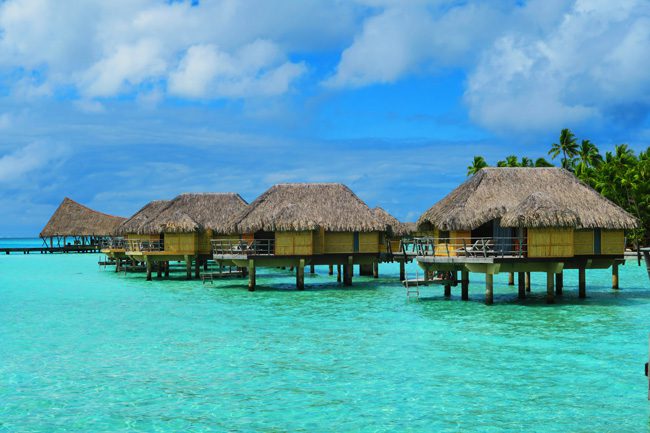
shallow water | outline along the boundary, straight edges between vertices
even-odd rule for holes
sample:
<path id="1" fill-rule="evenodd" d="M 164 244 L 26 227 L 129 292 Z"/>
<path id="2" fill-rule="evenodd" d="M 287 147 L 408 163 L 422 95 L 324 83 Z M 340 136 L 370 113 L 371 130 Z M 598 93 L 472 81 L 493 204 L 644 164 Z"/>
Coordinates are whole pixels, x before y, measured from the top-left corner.
<path id="1" fill-rule="evenodd" d="M 441 288 L 424 288 L 426 299 L 407 301 L 395 265 L 380 265 L 381 279 L 355 276 L 353 288 L 341 288 L 322 266 L 314 277 L 306 274 L 306 292 L 293 291 L 294 278 L 287 271 L 258 269 L 258 291 L 249 294 L 242 278 L 202 285 L 200 281 L 183 281 L 180 269 L 170 281 L 144 281 L 144 274 L 121 274 L 97 269 L 98 254 L 28 255 L 0 256 L 0 432 L 191 431 L 414 431 L 648 432 L 650 415 L 643 365 L 648 356 L 648 333 L 650 329 L 650 284 L 644 269 L 629 261 L 620 271 L 621 291 L 611 291 L 611 271 L 588 271 L 588 300 L 577 299 L 577 272 L 566 271 L 564 296 L 552 307 L 545 304 L 545 275 L 533 275 L 533 295 L 523 302 L 516 301 L 516 289 L 506 286 L 507 274 L 495 276 L 495 306 L 484 306 L 482 278 L 475 274 L 470 289 L 471 302 L 461 302 L 456 287 L 451 301 L 443 299 Z"/>

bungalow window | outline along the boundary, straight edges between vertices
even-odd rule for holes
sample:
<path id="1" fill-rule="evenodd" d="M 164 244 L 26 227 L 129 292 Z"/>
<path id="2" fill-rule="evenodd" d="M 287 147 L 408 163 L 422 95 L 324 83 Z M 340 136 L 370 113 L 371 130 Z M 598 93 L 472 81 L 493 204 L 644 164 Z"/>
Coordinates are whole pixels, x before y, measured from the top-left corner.
<path id="1" fill-rule="evenodd" d="M 448 231 L 440 230 L 439 233 L 439 241 L 441 242 L 448 243 L 449 241 L 450 236 L 450 232 Z"/>

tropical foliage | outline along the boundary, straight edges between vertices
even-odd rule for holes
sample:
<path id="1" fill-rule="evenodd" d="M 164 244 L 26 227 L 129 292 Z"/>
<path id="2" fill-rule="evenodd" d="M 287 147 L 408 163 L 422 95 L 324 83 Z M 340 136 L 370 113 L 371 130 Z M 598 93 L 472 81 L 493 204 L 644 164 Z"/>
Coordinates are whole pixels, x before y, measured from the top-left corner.
<path id="1" fill-rule="evenodd" d="M 560 166 L 573 172 L 580 179 L 594 188 L 606 197 L 641 220 L 641 228 L 627 233 L 628 240 L 650 246 L 650 148 L 637 154 L 626 144 L 616 145 L 612 151 L 608 151 L 603 155 L 595 144 L 585 138 L 579 144 L 574 134 L 568 129 L 562 129 L 558 142 L 552 144 L 549 154 L 553 160 L 561 155 Z M 495 164 L 499 167 L 553 167 L 552 163 L 541 157 L 534 160 L 527 157 L 519 158 L 515 155 L 510 155 Z M 482 156 L 475 156 L 472 164 L 468 168 L 468 176 L 489 165 Z"/>

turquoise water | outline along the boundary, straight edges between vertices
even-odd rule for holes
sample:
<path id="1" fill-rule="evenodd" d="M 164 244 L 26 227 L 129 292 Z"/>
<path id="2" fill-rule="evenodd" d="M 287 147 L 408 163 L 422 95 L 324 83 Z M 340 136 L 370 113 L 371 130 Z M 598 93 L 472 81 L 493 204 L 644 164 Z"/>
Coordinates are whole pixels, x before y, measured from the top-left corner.
<path id="1" fill-rule="evenodd" d="M 516 301 L 516 290 L 506 285 L 506 274 L 495 277 L 495 306 L 483 305 L 483 286 L 477 274 L 470 288 L 471 302 L 461 302 L 456 288 L 452 300 L 444 300 L 440 288 L 427 288 L 422 294 L 430 298 L 410 302 L 397 282 L 398 266 L 382 265 L 380 280 L 356 276 L 353 288 L 344 290 L 322 267 L 315 276 L 306 275 L 307 291 L 293 291 L 293 276 L 279 270 L 258 270 L 259 291 L 247 293 L 245 279 L 231 280 L 204 286 L 198 281 L 182 281 L 182 270 L 169 281 L 144 282 L 144 274 L 122 274 L 97 269 L 97 254 L 0 256 L 0 432 L 159 432 L 220 431 L 250 432 L 299 431 L 423 432 L 442 431 L 648 432 L 650 416 L 643 365 L 647 358 L 650 326 L 650 286 L 645 270 L 630 262 L 620 270 L 621 292 L 612 292 L 609 271 L 588 271 L 588 300 L 577 300 L 576 272 L 565 273 L 565 296 L 552 306 L 545 305 L 545 276 L 533 276 L 533 295 L 523 303 Z"/>
<path id="2" fill-rule="evenodd" d="M 5 248 L 28 247 L 39 247 L 43 246 L 43 241 L 39 238 L 0 238 L 0 248 Z"/>

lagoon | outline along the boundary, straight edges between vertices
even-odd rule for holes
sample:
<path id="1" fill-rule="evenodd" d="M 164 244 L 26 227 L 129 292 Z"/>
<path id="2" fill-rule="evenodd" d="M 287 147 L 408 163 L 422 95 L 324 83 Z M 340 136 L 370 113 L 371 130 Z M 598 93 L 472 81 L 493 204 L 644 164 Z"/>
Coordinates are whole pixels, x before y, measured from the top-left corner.
<path id="1" fill-rule="evenodd" d="M 587 271 L 587 300 L 577 299 L 577 271 L 566 271 L 564 294 L 554 306 L 545 304 L 545 274 L 533 275 L 531 297 L 520 303 L 515 288 L 507 286 L 507 274 L 495 276 L 495 305 L 484 306 L 482 276 L 471 274 L 470 302 L 462 302 L 456 287 L 451 300 L 444 300 L 441 287 L 424 288 L 423 299 L 408 301 L 398 279 L 398 265 L 381 264 L 379 280 L 355 275 L 353 287 L 345 289 L 327 274 L 327 267 L 317 267 L 317 275 L 305 275 L 306 292 L 295 291 L 295 278 L 288 271 L 258 269 L 258 291 L 246 292 L 246 279 L 233 279 L 202 285 L 200 281 L 185 281 L 180 271 L 169 280 L 144 281 L 144 274 L 120 274 L 97 268 L 98 254 L 21 255 L 0 256 L 0 432 L 110 431 L 114 432 L 239 431 L 243 432 L 296 431 L 424 432 L 439 431 L 648 432 L 650 415 L 643 365 L 647 360 L 650 323 L 650 286 L 645 269 L 630 261 L 620 269 L 621 291 L 611 291 L 611 270 Z"/>

